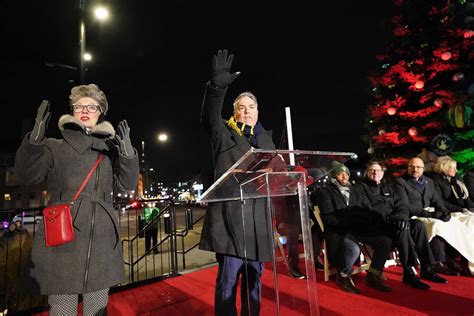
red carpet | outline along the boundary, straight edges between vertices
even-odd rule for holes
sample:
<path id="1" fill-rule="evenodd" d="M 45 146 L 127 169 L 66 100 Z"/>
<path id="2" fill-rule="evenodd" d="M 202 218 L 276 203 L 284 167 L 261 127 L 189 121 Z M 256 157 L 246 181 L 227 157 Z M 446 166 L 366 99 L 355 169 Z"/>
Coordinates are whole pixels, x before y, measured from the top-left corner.
<path id="1" fill-rule="evenodd" d="M 324 282 L 321 272 L 317 271 L 317 279 L 322 281 L 316 286 L 321 315 L 467 315 L 472 316 L 474 312 L 474 277 L 448 277 L 449 284 L 436 284 L 430 283 L 431 289 L 427 291 L 416 290 L 401 283 L 401 267 L 391 267 L 386 269 L 387 283 L 394 291 L 390 293 L 382 293 L 366 287 L 364 283 L 365 274 L 354 275 L 355 285 L 362 290 L 362 295 L 354 295 L 343 292 L 336 287 L 334 281 Z M 115 293 L 110 296 L 109 316 L 154 315 L 213 315 L 213 307 L 214 285 L 217 267 L 212 267 L 189 274 Z M 305 281 L 292 279 L 282 274 L 279 280 L 281 308 L 280 315 L 306 315 L 299 307 L 306 304 L 303 295 L 305 291 Z M 272 274 L 266 269 L 263 278 L 262 305 L 261 315 L 265 316 L 276 315 L 275 310 L 272 286 Z M 44 313 L 36 315 L 47 315 Z"/>

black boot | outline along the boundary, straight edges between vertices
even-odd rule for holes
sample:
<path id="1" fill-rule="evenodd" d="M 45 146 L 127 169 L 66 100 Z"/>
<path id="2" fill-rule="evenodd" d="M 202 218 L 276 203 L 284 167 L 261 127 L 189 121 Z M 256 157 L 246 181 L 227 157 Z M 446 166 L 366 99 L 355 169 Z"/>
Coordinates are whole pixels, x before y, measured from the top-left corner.
<path id="1" fill-rule="evenodd" d="M 355 294 L 359 294 L 360 292 L 360 290 L 356 288 L 350 276 L 344 277 L 339 274 L 341 273 L 337 273 L 336 276 L 336 283 L 340 289 L 344 290 L 343 291 Z"/>
<path id="2" fill-rule="evenodd" d="M 431 266 L 425 266 L 427 267 L 422 267 L 420 274 L 421 278 L 428 280 L 435 283 L 447 283 L 449 282 L 445 279 L 439 276 Z"/>
<path id="3" fill-rule="evenodd" d="M 383 282 L 381 275 L 381 273 L 377 274 L 373 272 L 368 271 L 367 273 L 366 280 L 365 282 L 368 287 L 371 287 L 376 289 L 382 292 L 390 292 L 392 291 L 390 287 L 386 286 Z"/>
<path id="4" fill-rule="evenodd" d="M 406 284 L 410 285 L 411 287 L 423 290 L 426 290 L 430 288 L 431 287 L 427 284 L 421 281 L 415 274 L 411 273 L 412 274 L 404 274 L 403 277 L 403 283 Z"/>
<path id="5" fill-rule="evenodd" d="M 307 277 L 298 269 L 300 268 L 291 268 L 291 266 L 289 270 L 289 275 L 293 278 L 300 279 L 304 279 Z"/>

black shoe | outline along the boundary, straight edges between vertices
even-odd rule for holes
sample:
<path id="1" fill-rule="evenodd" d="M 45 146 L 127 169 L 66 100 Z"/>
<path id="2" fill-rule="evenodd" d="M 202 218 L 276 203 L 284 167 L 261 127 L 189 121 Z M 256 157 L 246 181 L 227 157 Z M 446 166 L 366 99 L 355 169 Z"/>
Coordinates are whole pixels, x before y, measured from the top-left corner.
<path id="1" fill-rule="evenodd" d="M 346 277 L 342 277 L 339 273 L 337 273 L 336 278 L 336 283 L 339 288 L 346 292 L 352 293 L 355 294 L 359 294 L 360 292 L 360 290 L 356 288 L 350 276 Z"/>
<path id="2" fill-rule="evenodd" d="M 315 263 L 315 268 L 318 270 L 324 270 L 324 265 L 318 260 L 316 260 Z"/>
<path id="3" fill-rule="evenodd" d="M 410 285 L 411 287 L 423 290 L 426 290 L 430 288 L 430 287 L 428 284 L 424 283 L 414 274 L 408 274 L 403 276 L 403 283 Z"/>
<path id="4" fill-rule="evenodd" d="M 465 276 L 470 276 L 471 274 L 468 268 L 467 269 L 462 266 L 455 261 L 453 260 L 449 260 L 445 262 L 444 261 L 444 265 L 456 272 L 460 275 Z"/>
<path id="5" fill-rule="evenodd" d="M 289 271 L 289 275 L 293 278 L 300 279 L 304 279 L 307 277 L 297 269 L 290 269 Z"/>
<path id="6" fill-rule="evenodd" d="M 454 276 L 458 276 L 459 274 L 458 272 L 454 271 L 444 264 L 445 263 L 440 262 L 436 262 L 436 263 L 432 265 L 432 270 L 437 273 L 440 274 Z"/>
<path id="7" fill-rule="evenodd" d="M 428 280 L 435 283 L 447 283 L 449 282 L 445 279 L 441 277 L 436 273 L 433 270 L 433 268 L 427 268 L 429 269 L 424 269 L 420 271 L 420 274 L 421 278 Z"/>
<path id="8" fill-rule="evenodd" d="M 365 282 L 368 287 L 374 288 L 382 292 L 390 292 L 392 291 L 390 287 L 389 287 L 384 284 L 382 279 L 381 276 L 375 274 L 371 272 L 368 272 L 366 278 Z"/>

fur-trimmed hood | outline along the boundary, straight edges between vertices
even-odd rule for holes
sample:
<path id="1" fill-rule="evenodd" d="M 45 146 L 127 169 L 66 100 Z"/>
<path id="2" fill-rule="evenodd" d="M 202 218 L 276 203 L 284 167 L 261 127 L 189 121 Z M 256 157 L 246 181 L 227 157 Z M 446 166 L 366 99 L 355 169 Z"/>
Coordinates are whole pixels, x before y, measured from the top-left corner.
<path id="1" fill-rule="evenodd" d="M 90 130 L 89 134 L 94 135 L 98 135 L 107 137 L 110 139 L 115 139 L 115 132 L 114 128 L 111 123 L 107 121 L 103 121 Z M 58 122 L 58 126 L 61 132 L 64 131 L 66 125 L 71 124 L 75 125 L 86 132 L 86 126 L 79 120 L 70 114 L 66 114 L 61 116 Z"/>

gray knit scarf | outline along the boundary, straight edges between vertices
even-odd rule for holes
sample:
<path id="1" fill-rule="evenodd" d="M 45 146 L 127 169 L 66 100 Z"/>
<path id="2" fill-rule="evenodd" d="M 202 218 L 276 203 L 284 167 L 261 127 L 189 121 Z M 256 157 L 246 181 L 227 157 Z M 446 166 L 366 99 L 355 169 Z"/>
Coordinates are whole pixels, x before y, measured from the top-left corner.
<path id="1" fill-rule="evenodd" d="M 349 205 L 350 191 L 350 184 L 347 186 L 345 186 L 341 185 L 337 179 L 331 178 L 331 182 L 336 185 L 336 186 L 341 193 L 344 199 L 344 202 L 347 204 L 345 205 Z"/>

